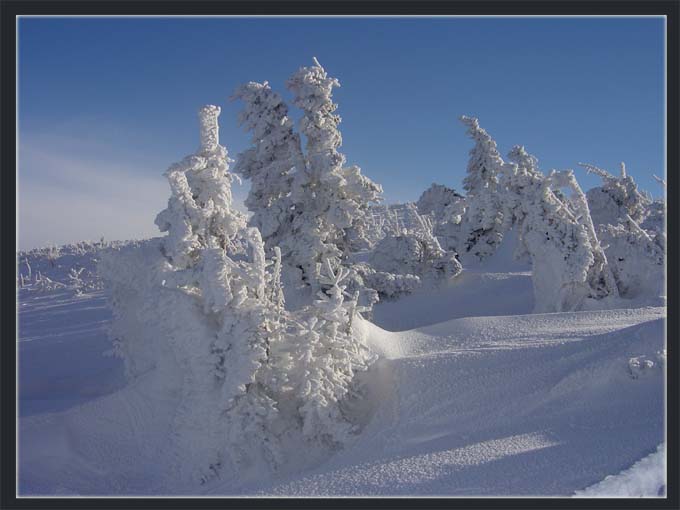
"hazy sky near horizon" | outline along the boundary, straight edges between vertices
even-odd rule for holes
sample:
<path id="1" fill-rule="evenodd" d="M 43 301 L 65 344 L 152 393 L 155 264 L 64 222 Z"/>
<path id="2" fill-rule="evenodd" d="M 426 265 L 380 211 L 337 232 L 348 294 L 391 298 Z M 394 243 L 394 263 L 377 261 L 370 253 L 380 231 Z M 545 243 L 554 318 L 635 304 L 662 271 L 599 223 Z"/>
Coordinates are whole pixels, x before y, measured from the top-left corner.
<path id="1" fill-rule="evenodd" d="M 658 196 L 662 191 L 651 175 L 664 175 L 664 18 L 60 18 L 23 18 L 19 19 L 19 131 L 18 204 L 19 249 L 91 239 L 127 239 L 159 235 L 153 220 L 166 203 L 170 190 L 162 175 L 167 167 L 198 148 L 197 109 L 207 103 L 221 105 L 221 140 L 233 158 L 249 146 L 249 135 L 238 126 L 239 103 L 228 100 L 237 86 L 248 81 L 266 81 L 286 99 L 291 99 L 284 82 L 300 66 L 311 65 L 313 56 L 343 85 L 333 94 L 342 118 L 343 153 L 367 175 L 383 186 L 387 203 L 415 200 L 433 181 L 460 189 L 471 143 L 457 117 L 463 114 L 476 116 L 498 143 L 502 155 L 518 143 L 537 156 L 542 170 L 573 168 L 584 190 L 600 183 L 576 165 L 581 160 L 616 172 L 622 160 L 641 187 Z M 249 185 L 234 186 L 235 199 L 243 200 Z M 292 117 L 299 118 L 297 110 L 291 106 Z"/>

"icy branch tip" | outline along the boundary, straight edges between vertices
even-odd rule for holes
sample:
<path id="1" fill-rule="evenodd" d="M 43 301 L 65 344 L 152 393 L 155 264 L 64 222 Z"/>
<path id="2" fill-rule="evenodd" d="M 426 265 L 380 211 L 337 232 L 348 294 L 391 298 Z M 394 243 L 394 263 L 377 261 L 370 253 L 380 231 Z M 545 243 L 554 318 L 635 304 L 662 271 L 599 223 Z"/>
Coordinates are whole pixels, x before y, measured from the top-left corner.
<path id="1" fill-rule="evenodd" d="M 198 112 L 200 124 L 200 140 L 201 148 L 207 150 L 212 150 L 216 148 L 219 143 L 219 134 L 218 117 L 220 114 L 221 110 L 219 106 L 211 105 L 205 105 Z"/>
<path id="2" fill-rule="evenodd" d="M 468 126 L 473 126 L 478 125 L 478 118 L 470 116 L 464 115 L 460 115 L 459 119 L 462 123 Z"/>

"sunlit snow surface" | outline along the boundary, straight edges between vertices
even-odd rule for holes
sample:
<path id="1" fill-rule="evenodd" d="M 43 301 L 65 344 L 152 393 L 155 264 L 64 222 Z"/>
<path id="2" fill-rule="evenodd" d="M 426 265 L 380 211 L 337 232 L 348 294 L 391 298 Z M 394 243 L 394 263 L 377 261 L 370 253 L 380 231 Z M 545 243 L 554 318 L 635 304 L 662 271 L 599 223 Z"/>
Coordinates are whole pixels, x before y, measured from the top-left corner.
<path id="1" fill-rule="evenodd" d="M 188 494 L 294 496 L 446 496 L 569 495 L 596 496 L 662 496 L 662 452 L 653 453 L 664 440 L 664 306 L 530 315 L 534 302 L 527 273 L 484 272 L 482 268 L 464 272 L 457 280 L 422 290 L 399 301 L 377 305 L 375 323 L 361 322 L 370 343 L 382 357 L 365 376 L 369 399 L 356 412 L 363 429 L 346 448 L 325 459 L 308 462 L 304 449 L 276 475 L 229 473 L 207 485 L 183 486 L 173 477 L 172 462 L 176 453 L 168 451 L 170 425 L 177 401 L 171 390 L 159 401 L 154 370 L 132 383 L 125 383 L 119 361 L 105 354 L 111 347 L 106 330 L 111 317 L 102 294 L 96 291 L 79 298 L 66 288 L 45 293 L 21 291 L 19 295 L 19 494 L 100 495 Z M 633 371 L 632 358 L 649 361 Z"/>

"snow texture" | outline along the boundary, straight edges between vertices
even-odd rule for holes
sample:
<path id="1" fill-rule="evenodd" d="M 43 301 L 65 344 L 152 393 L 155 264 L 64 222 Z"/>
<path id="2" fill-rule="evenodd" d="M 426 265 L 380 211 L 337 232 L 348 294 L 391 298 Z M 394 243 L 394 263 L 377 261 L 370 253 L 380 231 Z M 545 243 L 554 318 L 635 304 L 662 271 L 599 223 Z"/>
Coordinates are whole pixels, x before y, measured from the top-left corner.
<path id="1" fill-rule="evenodd" d="M 381 358 L 362 374 L 362 395 L 341 409 L 361 427 L 340 450 L 312 447 L 291 435 L 285 437 L 287 458 L 275 472 L 260 468 L 222 469 L 219 476 L 202 485 L 180 477 L 172 467 L 175 449 L 174 419 L 183 399 L 182 385 L 153 366 L 131 381 L 123 380 L 120 360 L 100 355 L 109 348 L 105 329 L 112 319 L 100 291 L 78 299 L 67 289 L 40 294 L 20 289 L 20 373 L 19 492 L 24 495 L 136 495 L 165 494 L 310 496 L 314 495 L 467 496 L 537 495 L 568 496 L 634 464 L 664 441 L 664 306 L 530 315 L 533 297 L 529 274 L 464 273 L 445 288 L 424 288 L 402 300 L 376 306 L 402 306 L 376 318 L 388 331 L 359 319 L 352 326 Z M 404 312 L 417 306 L 410 316 L 420 322 L 415 326 L 400 322 Z M 132 250 L 137 254 L 157 252 L 153 241 Z"/>
<path id="2" fill-rule="evenodd" d="M 662 443 L 658 446 L 657 450 L 637 462 L 628 469 L 623 471 L 617 475 L 609 475 L 604 480 L 581 491 L 576 492 L 575 497 L 606 498 L 624 498 L 655 497 L 664 496 L 666 492 L 666 444 Z"/>

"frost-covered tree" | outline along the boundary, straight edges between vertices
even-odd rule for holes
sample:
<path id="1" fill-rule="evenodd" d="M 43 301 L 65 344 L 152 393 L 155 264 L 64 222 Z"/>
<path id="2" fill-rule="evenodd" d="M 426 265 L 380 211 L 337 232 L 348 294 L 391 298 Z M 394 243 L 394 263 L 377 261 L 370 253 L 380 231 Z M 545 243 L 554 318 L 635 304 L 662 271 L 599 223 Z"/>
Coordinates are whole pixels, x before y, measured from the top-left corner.
<path id="1" fill-rule="evenodd" d="M 180 397 L 172 426 L 174 442 L 170 447 L 173 465 L 182 478 L 206 482 L 216 475 L 225 463 L 239 464 L 261 461 L 275 462 L 277 455 L 275 435 L 270 428 L 278 413 L 274 397 L 275 389 L 267 384 L 271 377 L 267 354 L 271 344 L 280 341 L 279 331 L 271 327 L 277 316 L 277 303 L 272 300 L 271 285 L 277 285 L 267 271 L 264 247 L 258 229 L 246 227 L 246 218 L 232 208 L 228 154 L 218 138 L 218 106 L 206 106 L 199 111 L 201 143 L 197 152 L 169 168 L 166 174 L 172 191 L 167 208 L 158 215 L 156 223 L 167 236 L 138 248 L 112 253 L 103 258 L 100 270 L 109 282 L 115 318 L 113 328 L 118 353 L 124 358 L 129 374 L 135 376 L 154 366 L 169 388 L 176 387 Z"/>
<path id="2" fill-rule="evenodd" d="M 294 324 L 285 358 L 278 363 L 286 367 L 287 381 L 296 400 L 302 423 L 302 433 L 307 438 L 328 446 L 333 446 L 344 443 L 355 428 L 343 413 L 342 403 L 352 396 L 356 373 L 367 369 L 376 357 L 370 352 L 361 336 L 354 327 L 359 313 L 357 292 L 345 300 L 348 270 L 344 268 L 333 269 L 328 259 L 321 273 L 320 281 L 324 290 L 318 293 L 318 299 L 312 304 L 296 312 L 292 318 Z"/>
<path id="3" fill-rule="evenodd" d="M 306 279 L 311 282 L 318 281 L 320 268 L 328 260 L 334 268 L 347 258 L 352 242 L 365 236 L 369 203 L 379 201 L 382 188 L 360 173 L 358 166 L 345 167 L 345 156 L 337 150 L 343 141 L 339 129 L 340 118 L 335 112 L 337 106 L 332 100 L 332 89 L 340 85 L 338 80 L 330 77 L 315 58 L 314 66 L 302 68 L 292 75 L 286 84 L 294 95 L 293 103 L 302 110 L 303 115 L 300 121 L 300 129 L 307 139 L 305 159 L 305 167 L 296 171 L 292 183 L 291 197 L 295 212 L 291 235 L 282 241 L 281 246 L 285 256 L 301 268 Z"/>
<path id="4" fill-rule="evenodd" d="M 646 194 L 640 191 L 635 181 L 626 171 L 625 164 L 621 163 L 620 175 L 616 176 L 603 169 L 587 164 L 579 163 L 589 172 L 601 177 L 603 185 L 588 191 L 587 196 L 593 219 L 613 273 L 620 295 L 627 298 L 649 297 L 653 298 L 664 294 L 664 268 L 666 237 L 663 225 L 665 213 L 665 203 L 661 201 L 654 201 Z"/>
<path id="5" fill-rule="evenodd" d="M 204 249 L 211 248 L 234 249 L 234 239 L 237 232 L 245 227 L 245 217 L 231 207 L 231 183 L 233 176 L 228 170 L 230 160 L 224 147 L 219 144 L 219 130 L 217 121 L 220 111 L 220 107 L 209 105 L 199 111 L 201 148 L 196 153 L 186 157 L 179 163 L 172 165 L 165 174 L 170 184 L 171 194 L 167 208 L 157 215 L 156 223 L 161 232 L 168 232 L 162 243 L 164 254 L 175 268 L 180 269 L 192 267 L 200 262 L 200 257 Z"/>
<path id="6" fill-rule="evenodd" d="M 291 195 L 292 183 L 295 173 L 305 171 L 305 163 L 298 134 L 294 132 L 292 120 L 288 117 L 288 108 L 279 94 L 273 91 L 267 82 L 262 83 L 250 82 L 236 89 L 233 99 L 239 99 L 244 103 L 244 108 L 239 117 L 240 123 L 252 133 L 252 142 L 253 146 L 238 156 L 234 171 L 252 182 L 245 204 L 253 214 L 249 223 L 259 229 L 268 248 L 272 249 L 280 244 L 281 240 L 291 235 L 293 220 L 298 212 L 293 206 Z"/>
<path id="7" fill-rule="evenodd" d="M 572 172 L 568 171 L 561 172 L 553 171 L 546 177 L 538 169 L 538 160 L 527 153 L 523 147 L 515 146 L 508 156 L 510 162 L 503 165 L 500 182 L 505 228 L 514 228 L 519 232 L 520 248 L 531 258 L 536 312 L 577 310 L 583 307 L 586 299 L 599 300 L 609 296 L 617 296 L 617 290 L 604 252 L 600 245 L 589 214 L 587 201 Z M 571 197 L 564 195 L 563 189 L 570 191 Z"/>
<path id="8" fill-rule="evenodd" d="M 441 221 L 444 216 L 445 210 L 453 204 L 463 199 L 462 195 L 458 194 L 454 189 L 439 184 L 433 183 L 430 187 L 423 192 L 416 203 L 419 215 L 432 215 L 436 222 Z"/>
<path id="9" fill-rule="evenodd" d="M 467 127 L 467 134 L 476 142 L 470 153 L 470 158 L 467 169 L 467 174 L 463 182 L 463 186 L 466 192 L 466 211 L 463 220 L 463 228 L 466 237 L 463 250 L 482 260 L 492 254 L 497 248 L 503 237 L 503 217 L 498 188 L 499 173 L 503 165 L 503 161 L 498 152 L 495 141 L 491 137 L 479 124 L 478 119 L 472 117 L 462 116 L 461 120 Z"/>
<path id="10" fill-rule="evenodd" d="M 594 225 L 607 224 L 617 225 L 628 216 L 638 223 L 644 220 L 647 214 L 647 209 L 651 201 L 638 188 L 632 176 L 627 174 L 625 165 L 622 161 L 620 171 L 620 176 L 615 176 L 605 170 L 589 164 L 578 163 L 590 173 L 597 175 L 602 179 L 603 185 L 592 189 L 587 192 L 587 198 Z"/>
<path id="11" fill-rule="evenodd" d="M 315 441 L 338 446 L 353 426 L 342 414 L 342 406 L 354 389 L 354 373 L 367 367 L 373 358 L 360 335 L 351 328 L 360 310 L 355 296 L 345 301 L 341 282 L 348 271 L 333 272 L 328 260 L 329 276 L 320 276 L 319 287 L 327 291 L 315 302 L 293 313 L 285 310 L 281 279 L 282 253 L 276 245 L 272 250 L 274 260 L 268 260 L 259 229 L 247 226 L 246 218 L 231 207 L 229 158 L 218 137 L 218 107 L 208 106 L 200 110 L 201 142 L 199 150 L 165 172 L 172 189 L 167 208 L 157 216 L 157 224 L 168 236 L 121 248 L 113 248 L 102 258 L 99 270 L 107 281 L 114 313 L 112 329 L 117 354 L 123 358 L 129 377 L 154 377 L 151 389 L 176 405 L 168 436 L 167 462 L 179 479 L 191 483 L 207 483 L 226 469 L 255 472 L 279 466 L 285 461 L 286 446 L 280 438 L 296 433 Z M 295 325 L 315 317 L 318 346 L 310 336 L 301 337 Z"/>
<path id="12" fill-rule="evenodd" d="M 649 233 L 640 227 L 629 215 L 624 223 L 600 225 L 598 234 L 605 249 L 620 295 L 625 298 L 658 297 L 666 294 L 664 286 L 664 268 L 665 256 L 664 247 Z"/>
<path id="13" fill-rule="evenodd" d="M 237 89 L 234 97 L 242 100 L 245 106 L 240 118 L 241 122 L 252 134 L 252 147 L 239 156 L 236 171 L 253 182 L 246 204 L 253 214 L 250 224 L 259 228 L 269 249 L 279 246 L 288 267 L 297 268 L 302 279 L 314 288 L 318 288 L 319 269 L 329 259 L 334 268 L 346 262 L 350 251 L 371 246 L 372 219 L 368 214 L 370 204 L 380 199 L 381 187 L 362 175 L 358 166 L 345 166 L 345 156 L 338 151 L 342 141 L 339 129 L 340 117 L 334 113 L 337 106 L 332 100 L 332 89 L 340 84 L 335 78 L 330 78 L 315 58 L 313 67 L 303 67 L 288 80 L 287 85 L 294 95 L 294 104 L 304 112 L 299 127 L 307 140 L 304 154 L 300 145 L 300 137 L 294 130 L 285 101 L 266 84 L 248 83 Z"/>

